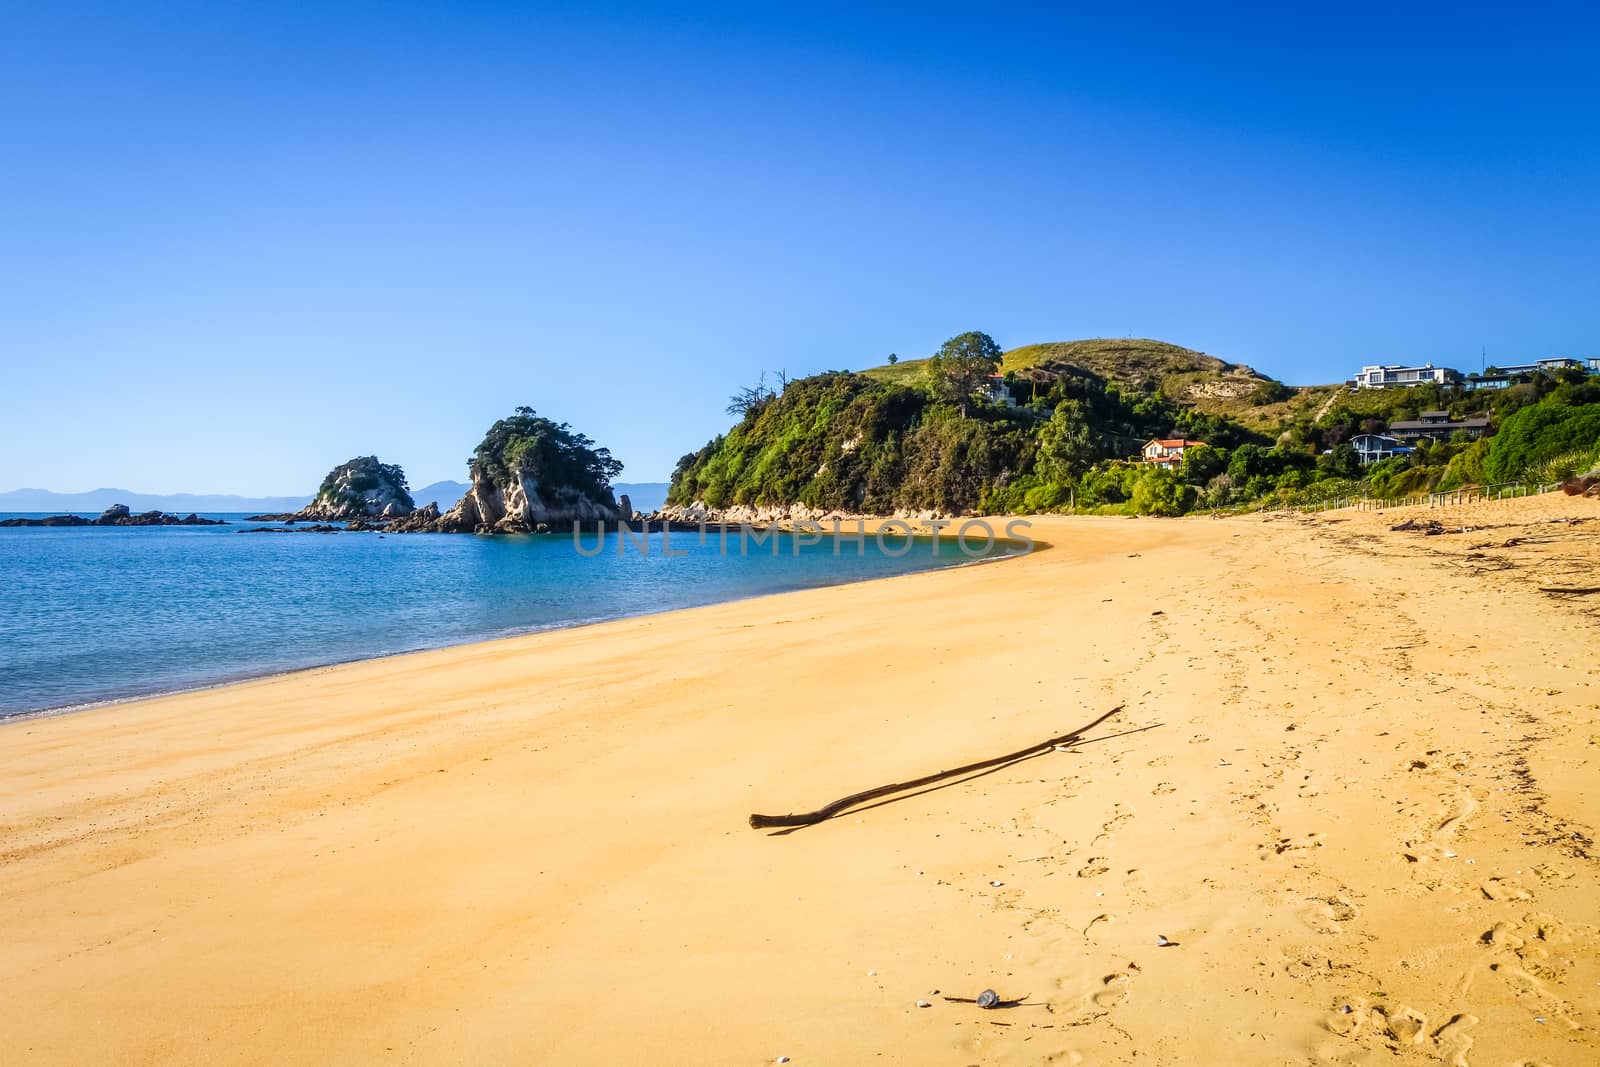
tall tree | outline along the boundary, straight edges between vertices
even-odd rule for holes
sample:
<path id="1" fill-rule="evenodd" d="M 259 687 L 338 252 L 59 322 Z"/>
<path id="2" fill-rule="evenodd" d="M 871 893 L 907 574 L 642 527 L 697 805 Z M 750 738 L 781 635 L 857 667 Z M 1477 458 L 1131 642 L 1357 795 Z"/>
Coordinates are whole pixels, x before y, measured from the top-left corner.
<path id="1" fill-rule="evenodd" d="M 740 389 L 730 399 L 726 410 L 729 415 L 744 416 L 753 410 L 757 410 L 777 394 L 766 386 L 766 374 L 764 370 L 754 386 Z"/>
<path id="2" fill-rule="evenodd" d="M 1101 455 L 1081 403 L 1076 400 L 1062 400 L 1056 407 L 1051 418 L 1040 430 L 1038 451 L 1036 457 L 1036 470 L 1046 481 L 1062 484 L 1076 481 Z"/>
<path id="3" fill-rule="evenodd" d="M 976 331 L 970 331 L 949 339 L 929 361 L 929 368 L 936 392 L 959 405 L 962 417 L 966 417 L 971 398 L 1001 366 L 1002 350 L 989 335 Z"/>

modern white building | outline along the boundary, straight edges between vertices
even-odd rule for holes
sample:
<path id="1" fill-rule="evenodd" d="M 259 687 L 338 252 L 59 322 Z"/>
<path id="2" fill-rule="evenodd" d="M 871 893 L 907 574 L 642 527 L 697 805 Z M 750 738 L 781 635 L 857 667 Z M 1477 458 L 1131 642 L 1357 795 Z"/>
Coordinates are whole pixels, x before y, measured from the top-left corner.
<path id="1" fill-rule="evenodd" d="M 1590 375 L 1600 373 L 1600 358 L 1584 358 L 1553 357 L 1537 360 L 1531 363 L 1499 365 L 1490 369 L 1495 372 L 1491 374 L 1472 374 L 1467 377 L 1465 386 L 1468 391 L 1503 389 L 1522 381 L 1526 381 L 1536 374 L 1553 375 L 1566 369 L 1579 369 Z"/>
<path id="2" fill-rule="evenodd" d="M 1404 445 L 1397 439 L 1389 436 L 1376 434 L 1361 434 L 1351 439 L 1350 443 L 1355 450 L 1360 464 L 1365 466 L 1399 455 L 1409 454 L 1414 449 Z"/>
<path id="3" fill-rule="evenodd" d="M 1349 384 L 1358 389 L 1404 388 L 1431 382 L 1441 385 L 1451 385 L 1461 380 L 1460 373 L 1450 368 L 1436 367 L 1430 362 L 1419 366 L 1389 365 L 1365 365 Z"/>

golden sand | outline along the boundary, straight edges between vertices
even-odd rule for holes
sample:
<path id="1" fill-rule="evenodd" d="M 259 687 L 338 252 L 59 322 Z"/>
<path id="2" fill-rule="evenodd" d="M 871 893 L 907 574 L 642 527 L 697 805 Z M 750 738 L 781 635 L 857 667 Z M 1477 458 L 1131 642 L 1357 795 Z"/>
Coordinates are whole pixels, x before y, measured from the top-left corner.
<path id="1" fill-rule="evenodd" d="M 1467 533 L 1389 532 L 1406 513 L 1208 520 L 1039 519 L 1048 549 L 1013 561 L 782 596 L 302 673 L 0 727 L 0 1062 L 17 1063 L 773 1063 L 1352 1063 L 1582 1064 L 1600 1061 L 1600 891 L 1594 835 L 1600 819 L 1600 596 L 1550 596 L 1539 585 L 1597 585 L 1600 502 L 1549 497 L 1423 513 Z M 1002 753 L 1071 728 L 1123 703 L 1094 742 L 777 837 L 747 828 L 748 814 L 811 809 L 842 795 Z M 991 988 L 1026 1005 L 988 1012 L 943 1000 Z"/>

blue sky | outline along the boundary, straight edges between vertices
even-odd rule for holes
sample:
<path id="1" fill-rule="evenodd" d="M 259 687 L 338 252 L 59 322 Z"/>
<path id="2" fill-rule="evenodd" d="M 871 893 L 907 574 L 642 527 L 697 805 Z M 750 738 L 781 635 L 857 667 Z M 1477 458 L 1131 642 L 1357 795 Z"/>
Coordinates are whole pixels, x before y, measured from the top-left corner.
<path id="1" fill-rule="evenodd" d="M 1579 8 L 1301 18 L 1274 8 L 1128 17 L 963 7 L 683 6 L 488 4 L 49 4 L 0 9 L 0 488 L 307 493 L 334 462 L 372 452 L 405 466 L 413 484 L 464 476 L 464 460 L 490 422 L 524 403 L 589 433 L 626 463 L 625 480 L 664 480 L 676 459 L 727 426 L 726 396 L 765 369 L 799 374 L 927 354 L 952 333 L 982 328 L 1006 346 L 1096 336 L 1149 336 L 1188 345 L 1298 383 L 1340 380 L 1364 361 L 1420 359 L 1475 368 L 1478 360 L 1600 353 L 1600 70 L 1595 22 Z"/>

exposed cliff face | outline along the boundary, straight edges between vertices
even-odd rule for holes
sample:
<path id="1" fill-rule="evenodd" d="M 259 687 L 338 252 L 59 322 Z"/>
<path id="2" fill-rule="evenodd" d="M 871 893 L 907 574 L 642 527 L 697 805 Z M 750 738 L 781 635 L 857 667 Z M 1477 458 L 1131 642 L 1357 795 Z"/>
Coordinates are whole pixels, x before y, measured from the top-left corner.
<path id="1" fill-rule="evenodd" d="M 567 528 L 574 522 L 586 524 L 615 521 L 623 516 L 608 492 L 605 498 L 587 495 L 572 486 L 541 485 L 537 471 L 519 468 L 513 471 L 509 480 L 496 480 L 478 472 L 474 474 L 471 489 L 455 506 L 441 516 L 433 527 L 440 532 L 483 532 L 502 533 L 535 532 L 542 526 L 549 528 Z"/>
<path id="2" fill-rule="evenodd" d="M 381 463 L 374 455 L 353 459 L 333 469 L 325 478 L 313 502 L 294 517 L 300 520 L 335 520 L 369 518 L 398 518 L 410 515 L 415 505 L 408 491 L 404 472 L 398 465 Z"/>

